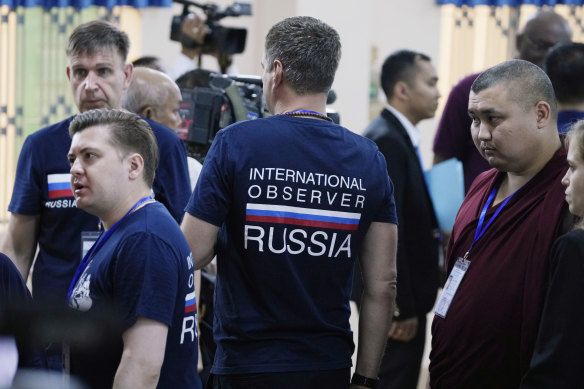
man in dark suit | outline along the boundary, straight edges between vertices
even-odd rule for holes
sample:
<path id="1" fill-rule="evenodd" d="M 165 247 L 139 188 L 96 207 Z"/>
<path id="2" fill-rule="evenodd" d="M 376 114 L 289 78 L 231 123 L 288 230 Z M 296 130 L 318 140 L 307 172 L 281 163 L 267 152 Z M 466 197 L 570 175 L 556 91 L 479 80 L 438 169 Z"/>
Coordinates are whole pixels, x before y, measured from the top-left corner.
<path id="1" fill-rule="evenodd" d="M 397 259 L 398 281 L 396 309 L 379 375 L 380 381 L 378 388 L 387 389 L 392 388 L 407 389 L 416 389 L 425 342 L 426 315 L 432 308 L 435 301 L 439 278 L 438 258 L 439 242 L 438 225 L 427 187 L 418 148 L 421 138 L 420 131 L 414 126 L 420 121 L 434 116 L 440 95 L 437 86 L 438 77 L 429 57 L 420 53 L 403 50 L 391 54 L 385 61 L 382 68 L 381 83 L 388 103 L 379 116 L 375 118 L 363 134 L 374 141 L 386 158 L 389 174 L 395 186 L 395 198 L 398 217 L 398 246 Z"/>

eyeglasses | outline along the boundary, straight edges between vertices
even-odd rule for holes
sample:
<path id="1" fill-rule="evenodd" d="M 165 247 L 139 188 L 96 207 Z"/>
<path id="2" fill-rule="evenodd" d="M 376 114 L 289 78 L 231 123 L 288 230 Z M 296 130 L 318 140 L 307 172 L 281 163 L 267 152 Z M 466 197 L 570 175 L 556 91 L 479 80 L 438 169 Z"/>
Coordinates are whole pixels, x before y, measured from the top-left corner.
<path id="1" fill-rule="evenodd" d="M 532 39 L 529 35 L 525 34 L 523 37 L 526 43 L 534 49 L 540 51 L 547 51 L 557 43 L 555 42 L 544 41 L 537 39 Z"/>

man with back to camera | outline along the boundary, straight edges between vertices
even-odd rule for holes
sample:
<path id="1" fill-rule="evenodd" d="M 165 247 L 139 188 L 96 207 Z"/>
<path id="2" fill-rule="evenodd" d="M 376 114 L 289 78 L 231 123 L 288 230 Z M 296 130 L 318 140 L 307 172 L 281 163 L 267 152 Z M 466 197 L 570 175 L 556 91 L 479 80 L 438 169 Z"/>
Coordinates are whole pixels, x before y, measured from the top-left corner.
<path id="1" fill-rule="evenodd" d="M 75 198 L 68 184 L 70 167 L 65 156 L 68 152 L 71 140 L 68 134 L 68 128 L 73 116 L 63 121 L 36 132 L 26 139 L 19 157 L 13 194 L 9 209 L 11 213 L 6 234 L 0 249 L 12 259 L 24 278 L 28 276 L 38 242 L 39 249 L 32 279 L 32 291 L 35 299 L 41 299 L 58 304 L 64 304 L 69 285 L 82 256 L 82 248 L 88 249 L 95 240 L 98 226 L 98 218 L 76 208 Z M 91 21 L 77 27 L 69 38 L 66 52 L 68 59 L 67 74 L 79 113 L 96 108 L 120 108 L 122 94 L 132 79 L 133 65 L 125 63 L 129 47 L 128 36 L 112 24 L 102 21 Z M 160 161 L 153 187 L 156 199 L 165 205 L 177 222 L 181 221 L 190 190 L 185 148 L 179 138 L 169 129 L 147 120 L 155 133 L 160 151 Z M 56 359 L 53 368 L 60 368 L 60 350 L 57 346 L 52 352 Z"/>
<path id="2" fill-rule="evenodd" d="M 433 150 L 435 154 L 434 159 L 434 165 L 450 158 L 456 158 L 463 163 L 465 186 L 466 192 L 477 175 L 491 167 L 475 148 L 469 129 L 471 122 L 467 113 L 468 103 L 468 98 L 473 81 L 478 77 L 479 72 L 465 77 L 456 85 L 452 88 L 442 114 L 435 136 Z M 519 59 L 527 60 L 543 68 L 544 57 L 549 49 L 558 42 L 570 41 L 572 37 L 572 32 L 568 23 L 561 15 L 549 10 L 542 10 L 533 15 L 516 38 L 516 45 Z"/>
<path id="3" fill-rule="evenodd" d="M 437 88 L 438 77 L 429 56 L 404 49 L 393 53 L 384 60 L 381 75 L 381 84 L 387 99 L 387 106 L 365 131 L 363 135 L 375 141 L 386 160 L 388 171 L 395 188 L 394 195 L 399 223 L 398 232 L 397 266 L 398 284 L 395 312 L 379 374 L 380 382 L 377 388 L 417 389 L 421 361 L 424 350 L 426 334 L 426 315 L 432 308 L 435 302 L 439 279 L 438 257 L 439 251 L 439 234 L 437 221 L 426 184 L 418 147 L 421 141 L 421 132 L 415 127 L 421 120 L 433 117 L 437 107 L 440 94 Z"/>
<path id="4" fill-rule="evenodd" d="M 584 43 L 567 42 L 558 44 L 551 49 L 545 59 L 544 68 L 552 83 L 557 100 L 558 108 L 558 131 L 564 135 L 576 121 L 584 119 L 584 80 L 581 78 L 584 73 Z"/>
<path id="5" fill-rule="evenodd" d="M 564 198 L 564 189 L 560 182 L 567 169 L 566 152 L 561 144 L 556 125 L 557 109 L 551 82 L 542 69 L 527 61 L 511 59 L 481 73 L 472 86 L 468 111 L 472 121 L 471 133 L 476 147 L 493 168 L 477 177 L 470 189 L 457 215 L 447 252 L 446 262 L 449 279 L 437 302 L 432 328 L 432 350 L 430 354 L 430 384 L 433 389 L 451 388 L 517 388 L 528 367 L 533 350 L 545 293 L 551 245 L 570 222 Z"/>
<path id="6" fill-rule="evenodd" d="M 103 230 L 94 246 L 85 255 L 73 279 L 68 297 L 69 306 L 83 312 L 104 312 L 111 310 L 121 323 L 120 341 L 124 344 L 118 355 L 104 363 L 94 363 L 93 357 L 77 359 L 76 349 L 72 346 L 70 355 L 71 373 L 79 376 L 94 389 L 111 387 L 116 388 L 202 388 L 196 370 L 197 356 L 196 304 L 192 255 L 179 227 L 166 208 L 151 197 L 158 156 L 156 139 L 149 125 L 137 115 L 120 110 L 91 110 L 76 116 L 70 125 L 71 147 L 67 156 L 71 167 L 71 185 L 78 207 L 100 218 Z"/>
<path id="7" fill-rule="evenodd" d="M 373 142 L 331 122 L 325 114 L 327 93 L 331 87 L 340 57 L 340 41 L 337 32 L 325 23 L 310 17 L 290 17 L 274 25 L 267 34 L 263 60 L 263 93 L 272 117 L 236 123 L 217 133 L 207 157 L 181 227 L 192 249 L 196 268 L 200 268 L 210 261 L 217 243 L 217 279 L 215 299 L 215 339 L 217 346 L 212 379 L 215 388 L 340 388 L 349 386 L 351 358 L 354 348 L 349 324 L 351 284 L 355 259 L 359 258 L 363 271 L 365 286 L 359 324 L 359 351 L 351 388 L 374 388 L 391 318 L 395 293 L 395 255 L 397 232 L 392 183 L 388 176 L 385 160 Z"/>
<path id="8" fill-rule="evenodd" d="M 179 110 L 181 105 L 182 99 L 181 91 L 175 82 L 167 75 L 159 71 L 145 67 L 139 67 L 134 69 L 133 77 L 128 89 L 124 94 L 122 98 L 122 107 L 132 112 L 162 124 L 176 132 L 182 121 Z M 194 189 L 195 184 L 202 168 L 202 164 L 192 157 L 187 157 L 188 167 L 191 184 L 191 189 Z"/>

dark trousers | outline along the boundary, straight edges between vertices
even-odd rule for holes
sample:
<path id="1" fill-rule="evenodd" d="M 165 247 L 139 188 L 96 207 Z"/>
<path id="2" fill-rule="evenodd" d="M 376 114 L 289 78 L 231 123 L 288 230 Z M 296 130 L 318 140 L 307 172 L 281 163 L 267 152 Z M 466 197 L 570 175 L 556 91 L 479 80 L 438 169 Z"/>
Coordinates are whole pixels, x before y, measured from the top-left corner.
<path id="1" fill-rule="evenodd" d="M 229 375 L 219 375 L 211 374 L 207 385 L 207 389 L 331 389 L 348 388 L 350 380 L 350 368 L 345 368 L 341 369 L 320 371 L 285 372 L 275 373 L 261 373 Z"/>
<path id="2" fill-rule="evenodd" d="M 376 389 L 416 389 L 418 382 L 421 363 L 424 351 L 426 332 L 426 316 L 418 317 L 418 328 L 415 336 L 410 342 L 404 342 L 388 339 L 386 346 L 379 373 L 380 381 Z"/>

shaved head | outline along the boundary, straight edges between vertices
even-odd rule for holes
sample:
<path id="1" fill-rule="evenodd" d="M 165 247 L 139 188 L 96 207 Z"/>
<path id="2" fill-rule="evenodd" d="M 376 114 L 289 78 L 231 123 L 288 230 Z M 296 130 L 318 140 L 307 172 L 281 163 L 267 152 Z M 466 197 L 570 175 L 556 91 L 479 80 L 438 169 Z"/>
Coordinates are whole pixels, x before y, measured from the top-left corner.
<path id="1" fill-rule="evenodd" d="M 133 79 L 122 100 L 122 107 L 131 112 L 136 113 L 165 125 L 175 131 L 180 123 L 180 119 L 178 112 L 182 98 L 179 88 L 173 80 L 166 74 L 150 68 L 143 67 L 139 67 L 134 69 Z"/>
<path id="2" fill-rule="evenodd" d="M 572 41 L 572 32 L 567 20 L 560 15 L 550 10 L 544 10 L 538 12 L 531 17 L 517 37 L 516 45 L 519 54 L 519 58 L 533 63 L 540 67 L 543 67 L 544 58 L 550 48 L 560 42 Z"/>
<path id="3" fill-rule="evenodd" d="M 527 109 L 531 108 L 540 101 L 545 101 L 550 107 L 552 119 L 557 117 L 557 105 L 553 87 L 550 80 L 543 70 L 530 62 L 524 60 L 516 59 L 503 62 L 486 70 L 478 76 L 471 86 L 471 91 L 477 94 L 484 90 L 500 84 L 504 84 L 508 93 L 508 97 L 513 101 Z"/>

